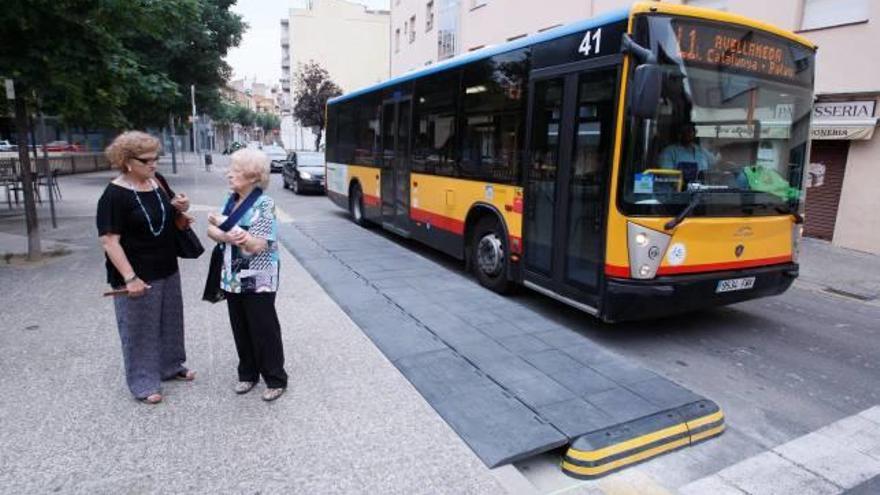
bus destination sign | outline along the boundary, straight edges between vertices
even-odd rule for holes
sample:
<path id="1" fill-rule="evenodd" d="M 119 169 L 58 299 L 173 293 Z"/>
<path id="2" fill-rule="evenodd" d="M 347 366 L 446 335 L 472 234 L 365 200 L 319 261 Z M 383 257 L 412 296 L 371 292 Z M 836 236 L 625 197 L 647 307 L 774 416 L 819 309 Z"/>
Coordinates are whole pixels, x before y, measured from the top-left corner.
<path id="1" fill-rule="evenodd" d="M 799 71 L 788 44 L 782 40 L 760 34 L 753 30 L 724 28 L 700 23 L 677 20 L 675 24 L 675 32 L 678 40 L 680 55 L 685 62 L 722 68 L 735 69 L 760 75 L 792 80 L 796 79 Z"/>

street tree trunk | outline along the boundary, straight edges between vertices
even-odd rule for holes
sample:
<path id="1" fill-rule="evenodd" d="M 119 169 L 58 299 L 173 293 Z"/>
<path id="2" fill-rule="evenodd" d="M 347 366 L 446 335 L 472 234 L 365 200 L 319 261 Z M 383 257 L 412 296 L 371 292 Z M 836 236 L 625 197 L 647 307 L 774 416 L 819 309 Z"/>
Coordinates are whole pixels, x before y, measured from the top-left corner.
<path id="1" fill-rule="evenodd" d="M 314 127 L 313 131 L 315 135 L 315 150 L 317 153 L 320 149 L 320 146 L 322 138 L 322 128 L 318 127 Z"/>
<path id="2" fill-rule="evenodd" d="M 27 94 L 27 88 L 17 87 L 18 96 L 15 100 L 15 120 L 18 146 L 19 164 L 25 208 L 25 215 L 28 244 L 27 260 L 32 261 L 39 261 L 42 255 L 37 213 L 33 188 L 34 184 L 29 154 L 28 137 L 28 122 L 27 107 L 24 95 Z"/>

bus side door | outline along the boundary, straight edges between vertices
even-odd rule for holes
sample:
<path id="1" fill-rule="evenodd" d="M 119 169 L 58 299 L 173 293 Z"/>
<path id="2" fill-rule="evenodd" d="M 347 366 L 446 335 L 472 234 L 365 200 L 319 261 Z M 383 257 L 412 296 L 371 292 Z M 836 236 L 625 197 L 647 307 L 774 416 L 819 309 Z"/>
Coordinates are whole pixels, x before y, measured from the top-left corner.
<path id="1" fill-rule="evenodd" d="M 558 295 L 595 308 L 598 303 L 599 284 L 604 257 L 603 253 L 604 207 L 613 141 L 618 68 L 615 64 L 564 72 L 549 70 L 535 71 L 531 79 L 530 104 L 529 162 L 527 166 L 524 224 L 524 278 L 527 285 L 536 285 Z"/>

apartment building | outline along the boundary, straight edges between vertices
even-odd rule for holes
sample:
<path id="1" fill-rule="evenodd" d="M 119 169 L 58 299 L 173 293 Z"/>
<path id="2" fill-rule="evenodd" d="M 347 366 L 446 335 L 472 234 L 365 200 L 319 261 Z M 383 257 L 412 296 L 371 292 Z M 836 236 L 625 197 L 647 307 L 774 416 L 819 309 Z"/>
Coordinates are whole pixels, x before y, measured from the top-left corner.
<path id="1" fill-rule="evenodd" d="M 298 126 L 291 114 L 294 104 L 295 83 L 298 68 L 310 61 L 315 61 L 328 71 L 333 81 L 347 92 L 387 79 L 390 75 L 389 46 L 390 11 L 372 10 L 359 3 L 342 0 L 300 0 L 292 3 L 295 7 L 290 9 L 289 18 L 281 20 L 282 72 L 282 138 L 287 148 L 302 149 L 310 147 L 314 140 L 311 131 Z"/>
<path id="2" fill-rule="evenodd" d="M 880 66 L 869 53 L 880 34 L 880 0 L 667 0 L 668 3 L 684 4 L 717 9 L 748 16 L 800 33 L 818 45 L 815 104 L 813 113 L 811 157 L 806 179 L 805 235 L 830 240 L 839 246 L 880 254 L 880 193 L 880 138 L 875 137 L 877 101 L 880 97 Z M 624 0 L 554 0 L 546 3 L 529 0 L 391 0 L 391 72 L 394 76 L 490 45 L 502 43 L 633 4 Z"/>

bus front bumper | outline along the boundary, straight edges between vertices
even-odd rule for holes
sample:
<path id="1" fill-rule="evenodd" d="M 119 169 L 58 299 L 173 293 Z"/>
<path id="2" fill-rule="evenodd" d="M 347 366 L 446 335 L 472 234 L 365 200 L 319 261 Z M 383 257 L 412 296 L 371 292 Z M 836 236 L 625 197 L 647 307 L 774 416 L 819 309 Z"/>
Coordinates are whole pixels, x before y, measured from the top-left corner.
<path id="1" fill-rule="evenodd" d="M 798 274 L 798 264 L 788 263 L 779 265 L 743 270 L 660 277 L 650 280 L 637 280 L 613 278 L 606 279 L 605 303 L 601 311 L 602 319 L 610 322 L 647 319 L 678 314 L 705 308 L 730 304 L 752 299 L 780 294 L 789 288 Z M 745 278 L 755 277 L 754 284 L 751 288 L 726 292 L 716 292 L 720 281 Z"/>

